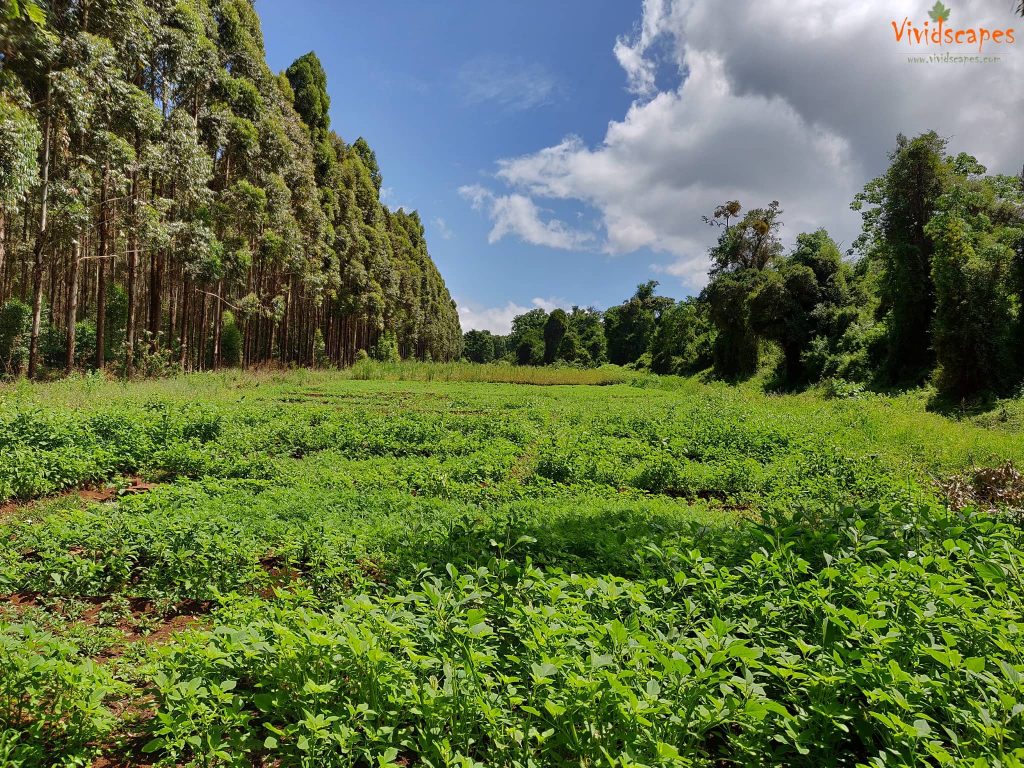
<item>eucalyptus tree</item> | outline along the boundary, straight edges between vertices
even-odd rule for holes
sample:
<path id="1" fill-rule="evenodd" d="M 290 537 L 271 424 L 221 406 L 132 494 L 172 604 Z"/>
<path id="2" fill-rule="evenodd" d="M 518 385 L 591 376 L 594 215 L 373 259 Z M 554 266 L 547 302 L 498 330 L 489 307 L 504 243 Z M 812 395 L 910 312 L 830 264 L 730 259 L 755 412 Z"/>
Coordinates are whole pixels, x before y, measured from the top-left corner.
<path id="1" fill-rule="evenodd" d="M 267 66 L 259 20 L 251 0 L 106 0 L 102 2 L 3 0 L 0 19 L 0 304 L 13 294 L 31 305 L 29 369 L 32 376 L 42 373 L 42 346 L 69 369 L 87 357 L 101 368 L 108 364 L 112 337 L 123 343 L 123 372 L 175 363 L 183 368 L 213 367 L 236 360 L 242 364 L 352 362 L 358 349 L 374 349 L 389 332 L 402 356 L 451 358 L 462 353 L 457 311 L 428 252 L 418 214 L 388 211 L 380 200 L 381 174 L 375 154 L 364 138 L 349 146 L 331 130 L 326 72 L 311 53 L 277 76 Z M 96 340 L 78 330 L 84 322 L 95 323 Z M 230 330 L 230 356 L 224 358 L 224 329 Z M 95 349 L 80 350 L 79 336 Z"/>

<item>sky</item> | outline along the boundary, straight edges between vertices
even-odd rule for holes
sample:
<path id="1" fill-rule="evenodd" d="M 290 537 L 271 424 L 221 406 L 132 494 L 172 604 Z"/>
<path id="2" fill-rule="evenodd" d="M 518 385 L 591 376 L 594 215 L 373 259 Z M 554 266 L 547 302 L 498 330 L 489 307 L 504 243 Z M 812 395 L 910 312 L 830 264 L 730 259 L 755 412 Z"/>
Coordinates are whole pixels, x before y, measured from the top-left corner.
<path id="1" fill-rule="evenodd" d="M 933 3 L 916 0 L 729 0 L 517 0 L 513 2 L 391 0 L 385 4 L 330 0 L 257 0 L 270 66 L 280 71 L 308 50 L 316 50 L 328 75 L 332 126 L 347 142 L 363 135 L 378 154 L 386 205 L 418 210 L 426 226 L 429 249 L 459 307 L 462 326 L 506 333 L 513 317 L 534 307 L 611 306 L 629 297 L 638 283 L 658 279 L 663 294 L 683 299 L 706 285 L 707 251 L 718 234 L 701 219 L 723 201 L 737 199 L 748 209 L 780 201 L 787 244 L 800 232 L 825 227 L 845 251 L 859 232 L 859 215 L 849 209 L 853 196 L 884 169 L 898 133 L 912 135 L 931 129 L 948 138 L 952 152 L 969 151 L 993 172 L 1018 173 L 1024 163 L 1024 41 L 940 46 L 895 39 L 906 22 L 922 29 Z M 1024 39 L 1024 21 L 1012 13 L 1016 0 L 948 0 L 946 25 L 954 29 L 1015 30 Z M 948 54 L 999 60 L 910 61 Z"/>

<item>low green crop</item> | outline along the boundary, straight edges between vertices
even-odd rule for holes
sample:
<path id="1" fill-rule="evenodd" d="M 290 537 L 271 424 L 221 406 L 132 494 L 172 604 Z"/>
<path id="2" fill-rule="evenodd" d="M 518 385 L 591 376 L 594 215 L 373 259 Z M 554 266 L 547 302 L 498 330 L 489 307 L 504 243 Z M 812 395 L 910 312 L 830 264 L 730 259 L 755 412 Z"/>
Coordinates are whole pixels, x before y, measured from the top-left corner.
<path id="1" fill-rule="evenodd" d="M 987 759 L 989 765 L 1016 765 L 1024 756 L 1024 653 L 1019 636 L 1024 624 L 1019 531 L 979 516 L 947 517 L 935 510 L 878 512 L 846 512 L 815 530 L 791 526 L 763 534 L 762 546 L 728 569 L 695 550 L 648 550 L 653 576 L 642 580 L 572 574 L 502 559 L 400 582 L 389 596 L 346 598 L 332 610 L 322 610 L 311 593 L 279 593 L 273 602 L 240 598 L 227 602 L 211 632 L 193 634 L 162 653 L 157 661 L 160 708 L 152 749 L 180 760 L 195 755 L 232 760 L 244 755 L 298 765 L 396 764 L 395 760 L 428 765 L 574 765 L 582 754 L 603 765 L 958 765 Z"/>
<path id="2" fill-rule="evenodd" d="M 109 699 L 127 688 L 117 683 L 109 671 L 92 661 L 80 657 L 74 645 L 30 626 L 0 623 L 0 763 L 6 766 L 70 766 L 87 764 L 99 751 L 98 741 L 112 730 L 116 719 L 107 705 Z"/>
<path id="3" fill-rule="evenodd" d="M 1022 530 L 1000 511 L 998 488 L 984 495 L 988 510 L 952 512 L 942 503 L 946 477 L 973 494 L 971 466 L 1024 463 L 1024 442 L 1012 423 L 946 419 L 924 411 L 921 396 L 835 398 L 780 396 L 656 376 L 601 388 L 460 382 L 461 368 L 382 365 L 348 373 L 213 374 L 125 385 L 94 381 L 0 388 L 0 765 L 88 766 L 98 755 L 116 764 L 231 766 L 867 766 L 1024 766 L 1024 619 Z M 90 501 L 59 492 L 88 487 Z"/>

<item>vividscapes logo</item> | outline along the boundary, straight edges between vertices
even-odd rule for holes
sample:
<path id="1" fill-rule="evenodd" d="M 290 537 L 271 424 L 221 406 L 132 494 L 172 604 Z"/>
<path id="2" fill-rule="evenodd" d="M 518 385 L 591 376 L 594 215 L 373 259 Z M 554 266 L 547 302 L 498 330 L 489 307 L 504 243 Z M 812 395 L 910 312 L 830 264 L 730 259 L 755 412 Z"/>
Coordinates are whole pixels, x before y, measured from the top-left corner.
<path id="1" fill-rule="evenodd" d="M 961 48 L 968 46 L 979 53 L 984 52 L 987 45 L 992 52 L 994 46 L 1003 51 L 1016 42 L 1015 28 L 994 29 L 978 26 L 959 26 L 951 21 L 951 9 L 945 6 L 940 0 L 936 0 L 928 15 L 930 19 L 916 24 L 907 16 L 902 21 L 892 20 L 891 25 L 897 43 L 903 44 L 916 51 L 924 49 L 942 49 L 954 46 Z"/>

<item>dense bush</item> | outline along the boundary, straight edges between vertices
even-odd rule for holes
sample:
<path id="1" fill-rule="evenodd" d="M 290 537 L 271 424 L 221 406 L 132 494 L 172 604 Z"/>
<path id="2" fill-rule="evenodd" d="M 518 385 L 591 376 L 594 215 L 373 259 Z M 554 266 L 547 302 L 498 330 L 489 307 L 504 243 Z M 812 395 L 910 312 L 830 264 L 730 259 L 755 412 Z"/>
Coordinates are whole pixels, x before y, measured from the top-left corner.
<path id="1" fill-rule="evenodd" d="M 19 375 L 27 362 L 29 334 L 31 326 L 31 307 L 16 299 L 12 299 L 0 306 L 0 371 L 7 377 Z"/>

